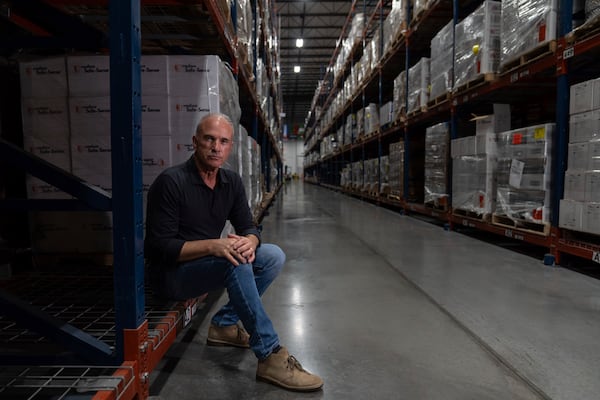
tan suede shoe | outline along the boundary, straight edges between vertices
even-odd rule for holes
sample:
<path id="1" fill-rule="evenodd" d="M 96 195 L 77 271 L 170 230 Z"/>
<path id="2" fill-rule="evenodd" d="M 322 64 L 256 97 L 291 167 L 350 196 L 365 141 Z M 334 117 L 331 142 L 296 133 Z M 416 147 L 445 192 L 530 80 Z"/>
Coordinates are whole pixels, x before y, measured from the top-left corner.
<path id="1" fill-rule="evenodd" d="M 290 355 L 285 347 L 281 347 L 278 353 L 273 353 L 264 360 L 258 362 L 256 375 L 256 379 L 277 385 L 289 390 L 298 391 L 314 391 L 319 389 L 324 385 L 323 381 L 319 376 L 312 374 L 304 369 L 294 356 Z"/>
<path id="2" fill-rule="evenodd" d="M 234 325 L 221 327 L 211 324 L 209 328 L 207 340 L 207 345 L 218 346 L 230 346 L 244 348 L 249 348 L 249 334 L 242 328 L 237 325 Z"/>

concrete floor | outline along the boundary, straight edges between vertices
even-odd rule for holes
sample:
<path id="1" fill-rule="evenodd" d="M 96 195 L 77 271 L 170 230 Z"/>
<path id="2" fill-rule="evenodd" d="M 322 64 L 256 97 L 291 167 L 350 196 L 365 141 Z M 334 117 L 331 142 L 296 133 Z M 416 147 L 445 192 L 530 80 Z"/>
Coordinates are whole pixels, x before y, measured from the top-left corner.
<path id="1" fill-rule="evenodd" d="M 151 376 L 151 398 L 168 400 L 205 399 L 477 399 L 542 399 L 587 400 L 600 398 L 600 281 L 557 267 L 547 267 L 539 260 L 406 216 L 315 186 L 293 182 L 285 185 L 264 221 L 263 241 L 278 243 L 288 255 L 284 271 L 262 298 L 283 343 L 307 369 L 321 375 L 326 383 L 322 391 L 306 394 L 289 392 L 255 380 L 256 359 L 249 350 L 207 347 L 205 343 L 209 317 L 226 299 L 226 293 L 193 321 Z"/>

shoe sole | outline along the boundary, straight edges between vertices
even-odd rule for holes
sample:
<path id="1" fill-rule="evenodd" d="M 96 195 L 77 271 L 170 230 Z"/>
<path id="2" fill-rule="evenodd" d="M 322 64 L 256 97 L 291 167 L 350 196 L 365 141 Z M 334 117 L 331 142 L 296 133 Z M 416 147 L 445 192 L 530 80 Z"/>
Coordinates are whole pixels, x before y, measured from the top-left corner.
<path id="1" fill-rule="evenodd" d="M 211 339 L 207 339 L 206 343 L 210 346 L 229 347 L 245 348 L 246 349 L 250 348 L 250 346 L 248 345 L 243 345 L 230 342 L 226 341 Z"/>
<path id="2" fill-rule="evenodd" d="M 317 386 L 294 387 L 285 384 L 279 381 L 273 379 L 260 376 L 256 375 L 256 380 L 261 381 L 275 385 L 291 391 L 302 392 L 313 392 L 319 390 L 323 387 L 323 382 Z"/>

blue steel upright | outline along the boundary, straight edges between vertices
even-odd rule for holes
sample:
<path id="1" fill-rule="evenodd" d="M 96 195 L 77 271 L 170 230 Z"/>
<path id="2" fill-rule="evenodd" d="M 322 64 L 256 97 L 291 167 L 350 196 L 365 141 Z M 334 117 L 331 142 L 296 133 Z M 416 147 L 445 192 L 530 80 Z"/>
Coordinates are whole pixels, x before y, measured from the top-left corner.
<path id="1" fill-rule="evenodd" d="M 563 197 L 565 174 L 567 160 L 566 158 L 568 146 L 568 134 L 567 130 L 569 121 L 569 70 L 567 65 L 567 71 L 557 76 L 556 118 L 556 136 L 553 140 L 553 157 L 552 173 L 554 181 L 551 200 L 552 204 L 551 223 L 553 227 L 557 227 L 559 218 L 560 201 Z M 572 30 L 572 20 L 571 16 L 573 4 L 573 0 L 561 0 L 559 3 L 559 16 L 558 37 L 563 37 Z M 566 65 L 569 60 L 565 60 Z"/>
<path id="2" fill-rule="evenodd" d="M 116 339 L 116 362 L 122 361 L 124 356 L 124 329 L 136 329 L 143 323 L 145 302 L 144 291 L 143 218 L 141 110 L 141 78 L 140 67 L 141 49 L 140 0 L 135 0 L 110 1 L 110 79 L 111 101 L 111 139 L 112 161 L 114 273 Z"/>

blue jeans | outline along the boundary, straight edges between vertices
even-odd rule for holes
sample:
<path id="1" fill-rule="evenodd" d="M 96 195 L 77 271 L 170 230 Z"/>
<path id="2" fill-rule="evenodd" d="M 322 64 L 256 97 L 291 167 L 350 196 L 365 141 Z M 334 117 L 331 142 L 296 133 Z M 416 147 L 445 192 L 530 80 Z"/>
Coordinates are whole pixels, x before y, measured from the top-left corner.
<path id="1" fill-rule="evenodd" d="M 212 323 L 219 326 L 226 326 L 235 325 L 240 319 L 250 335 L 250 346 L 257 358 L 261 360 L 269 356 L 273 350 L 279 345 L 279 339 L 270 319 L 267 315 L 262 305 L 261 296 L 279 273 L 285 261 L 285 254 L 279 247 L 273 244 L 264 243 L 256 249 L 256 258 L 253 264 L 240 264 L 237 268 L 224 258 L 209 256 L 182 263 L 164 274 L 166 296 L 172 299 L 183 300 L 199 296 L 209 291 L 225 287 L 229 296 L 229 302 L 218 311 L 212 318 Z"/>

